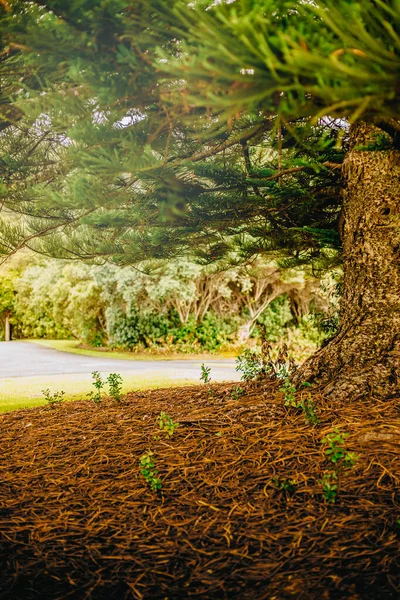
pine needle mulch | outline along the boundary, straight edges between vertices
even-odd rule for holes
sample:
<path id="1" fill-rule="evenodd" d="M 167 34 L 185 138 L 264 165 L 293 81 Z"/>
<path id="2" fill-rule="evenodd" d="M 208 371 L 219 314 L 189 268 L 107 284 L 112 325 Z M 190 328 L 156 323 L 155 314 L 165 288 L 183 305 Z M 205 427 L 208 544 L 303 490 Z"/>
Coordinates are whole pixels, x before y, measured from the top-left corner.
<path id="1" fill-rule="evenodd" d="M 158 600 L 207 599 L 252 600 L 321 599 L 373 600 L 400 598 L 399 455 L 400 430 L 399 398 L 383 402 L 374 400 L 331 406 L 315 394 L 320 424 L 308 425 L 300 411 L 286 409 L 275 382 L 248 389 L 237 401 L 231 398 L 232 385 L 201 386 L 129 394 L 121 405 L 106 399 L 99 407 L 87 401 L 13 412 L 0 416 L 0 598 L 16 600 L 73 598 Z M 360 455 L 356 464 L 339 475 L 339 493 L 335 503 L 325 502 L 320 479 L 330 467 L 320 439 L 335 428 L 349 433 L 345 448 Z M 139 471 L 140 456 L 151 448 L 163 484 L 160 492 L 151 491 Z M 170 439 L 159 429 L 156 419 L 162 409 L 180 424 Z"/>

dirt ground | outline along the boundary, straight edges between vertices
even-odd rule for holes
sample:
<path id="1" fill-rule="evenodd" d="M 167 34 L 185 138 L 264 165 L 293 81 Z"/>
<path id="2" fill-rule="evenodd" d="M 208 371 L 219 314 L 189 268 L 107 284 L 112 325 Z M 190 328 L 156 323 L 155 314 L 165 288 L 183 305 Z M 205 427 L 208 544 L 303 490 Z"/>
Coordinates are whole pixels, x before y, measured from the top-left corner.
<path id="1" fill-rule="evenodd" d="M 286 408 L 277 382 L 250 385 L 240 397 L 232 384 L 217 384 L 128 394 L 120 404 L 108 399 L 97 405 L 88 400 L 17 411 L 0 416 L 0 599 L 22 600 L 46 598 L 96 599 L 181 600 L 187 598 L 239 600 L 334 599 L 361 600 L 394 599 L 400 598 L 400 529 L 399 466 L 400 432 L 399 398 L 329 405 L 316 393 L 312 394 L 320 423 L 309 424 L 300 409 Z M 354 452 L 354 466 L 347 466 L 342 456 L 335 465 L 325 451 L 330 445 L 320 441 L 336 428 L 349 435 L 341 445 L 344 455 Z M 160 479 L 162 488 L 153 490 L 140 471 L 140 459 L 147 452 L 159 473 L 153 475 L 153 483 Z M 163 410 L 179 425 L 170 438 L 156 419 Z M 327 500 L 322 480 L 339 485 L 334 503 Z M 334 470 L 339 480 L 331 479 Z"/>

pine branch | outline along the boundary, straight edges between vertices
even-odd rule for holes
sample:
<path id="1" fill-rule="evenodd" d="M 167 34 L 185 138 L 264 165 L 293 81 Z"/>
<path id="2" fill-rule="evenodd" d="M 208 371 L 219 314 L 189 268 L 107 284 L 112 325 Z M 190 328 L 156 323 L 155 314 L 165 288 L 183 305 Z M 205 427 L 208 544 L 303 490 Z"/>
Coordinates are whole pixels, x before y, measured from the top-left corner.
<path id="1" fill-rule="evenodd" d="M 270 180 L 278 179 L 284 175 L 290 174 L 314 168 L 310 166 L 301 166 L 299 167 L 295 167 L 279 171 L 273 175 L 267 177 L 257 176 L 258 179 L 267 181 Z M 336 163 L 328 161 L 325 161 L 322 165 L 333 170 L 342 169 L 342 163 Z"/>
<path id="2" fill-rule="evenodd" d="M 269 120 L 256 127 L 249 130 L 244 134 L 243 132 L 221 143 L 216 146 L 202 152 L 195 154 L 187 154 L 172 158 L 167 162 L 175 164 L 182 160 L 187 160 L 190 162 L 196 162 L 215 155 L 222 151 L 227 149 L 237 144 L 241 144 L 253 138 L 259 134 L 272 129 L 274 125 L 273 120 Z"/>
<path id="3" fill-rule="evenodd" d="M 69 219 L 63 223 L 59 223 L 59 222 L 48 227 L 27 237 L 10 251 L 3 260 L 0 260 L 0 265 L 4 263 L 11 256 L 15 254 L 20 250 L 26 246 L 28 246 L 29 242 L 37 238 L 42 237 L 63 226 L 78 222 L 81 218 L 86 216 L 97 210 L 92 208 L 80 215 L 72 219 Z"/>

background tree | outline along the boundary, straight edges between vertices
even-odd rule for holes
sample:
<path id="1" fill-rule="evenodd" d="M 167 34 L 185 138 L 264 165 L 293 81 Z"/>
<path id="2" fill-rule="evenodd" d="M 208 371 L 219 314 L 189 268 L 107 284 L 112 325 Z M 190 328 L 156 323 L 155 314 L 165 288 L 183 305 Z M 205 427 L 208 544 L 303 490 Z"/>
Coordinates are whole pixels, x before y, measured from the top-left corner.
<path id="1" fill-rule="evenodd" d="M 11 340 L 11 319 L 14 308 L 14 288 L 12 274 L 8 272 L 8 276 L 1 278 L 0 283 L 0 323 L 2 327 L 1 338 L 7 341 Z"/>
<path id="2" fill-rule="evenodd" d="M 241 350 L 240 328 L 249 321 L 249 303 L 263 301 L 257 296 L 253 296 L 252 288 L 263 287 L 266 277 L 266 266 L 252 266 L 250 277 L 247 268 L 219 271 L 214 267 L 205 267 L 186 261 L 165 261 L 154 267 L 150 275 L 133 267 L 118 267 L 110 264 L 98 265 L 48 259 L 29 253 L 22 253 L 0 268 L 0 301 L 4 312 L 12 309 L 15 337 L 62 339 L 75 339 L 87 346 L 110 346 L 137 351 L 150 350 L 154 352 L 197 352 L 221 350 Z M 271 341 L 279 344 L 284 338 L 298 361 L 309 355 L 323 338 L 307 317 L 298 323 L 294 321 L 287 295 L 282 295 L 269 303 L 258 319 L 266 325 Z M 296 279 L 284 284 L 302 294 L 305 282 L 297 272 Z M 271 288 L 282 283 L 276 275 L 270 282 Z M 248 294 L 239 293 L 244 287 Z M 258 332 L 254 330 L 252 338 L 256 337 Z"/>
<path id="3" fill-rule="evenodd" d="M 243 266 L 237 270 L 237 276 L 231 284 L 232 289 L 238 300 L 238 304 L 243 306 L 247 316 L 246 321 L 240 326 L 239 337 L 243 342 L 248 339 L 260 317 L 275 299 L 284 294 L 302 301 L 304 308 L 303 316 L 310 312 L 311 290 L 317 287 L 315 279 L 304 279 L 304 274 L 298 271 L 281 271 L 274 266 L 259 260 Z M 295 311 L 293 315 L 298 324 L 300 315 Z"/>

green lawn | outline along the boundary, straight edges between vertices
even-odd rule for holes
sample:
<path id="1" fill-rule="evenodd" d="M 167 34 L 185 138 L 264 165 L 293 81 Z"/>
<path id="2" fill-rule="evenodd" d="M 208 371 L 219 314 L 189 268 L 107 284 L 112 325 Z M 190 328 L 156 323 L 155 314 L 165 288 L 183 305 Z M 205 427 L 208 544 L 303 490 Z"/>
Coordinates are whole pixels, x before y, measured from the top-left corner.
<path id="1" fill-rule="evenodd" d="M 91 374 L 86 375 L 58 375 L 0 379 L 0 413 L 23 408 L 28 408 L 47 404 L 41 390 L 49 388 L 51 393 L 63 390 L 65 394 L 64 398 L 69 401 L 73 400 L 84 399 L 90 391 L 94 391 Z M 199 381 L 182 380 L 172 379 L 166 375 L 155 375 L 148 376 L 131 375 L 123 376 L 123 393 L 134 390 L 151 389 L 167 387 L 176 387 L 185 385 L 198 384 Z"/>
<path id="2" fill-rule="evenodd" d="M 87 394 L 93 390 L 91 374 L 73 374 L 62 376 L 58 375 L 0 379 L 0 413 L 25 408 L 48 404 L 41 391 L 48 388 L 51 393 L 63 390 L 65 394 L 64 398 L 68 401 L 86 398 Z M 79 348 L 79 343 L 75 340 L 24 340 L 61 351 L 80 355 L 133 361 L 155 360 L 162 361 L 175 360 L 204 359 L 236 356 L 232 353 L 225 353 L 217 355 L 204 355 L 172 354 L 164 355 L 101 350 Z M 166 387 L 176 387 L 186 385 L 198 384 L 200 380 L 174 379 L 163 373 L 155 375 L 153 373 L 141 375 L 123 375 L 123 393 L 134 390 L 152 389 Z"/>
<path id="3" fill-rule="evenodd" d="M 153 360 L 165 361 L 172 360 L 200 360 L 204 359 L 231 358 L 236 358 L 237 353 L 233 352 L 223 352 L 216 354 L 180 354 L 176 353 L 166 354 L 139 353 L 99 349 L 83 349 L 79 347 L 79 343 L 75 340 L 33 340 L 23 340 L 62 351 L 80 355 L 109 358 L 124 360 L 144 361 Z"/>

